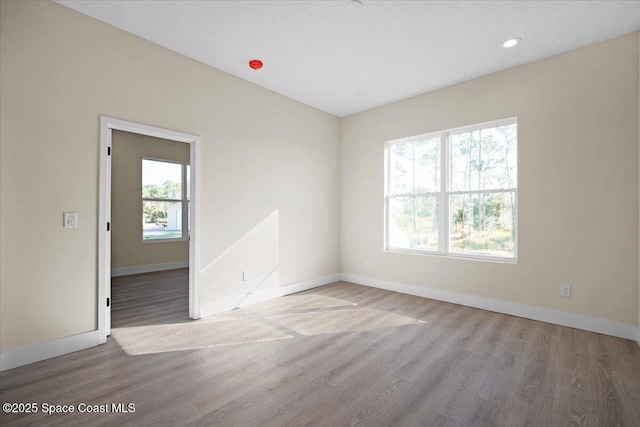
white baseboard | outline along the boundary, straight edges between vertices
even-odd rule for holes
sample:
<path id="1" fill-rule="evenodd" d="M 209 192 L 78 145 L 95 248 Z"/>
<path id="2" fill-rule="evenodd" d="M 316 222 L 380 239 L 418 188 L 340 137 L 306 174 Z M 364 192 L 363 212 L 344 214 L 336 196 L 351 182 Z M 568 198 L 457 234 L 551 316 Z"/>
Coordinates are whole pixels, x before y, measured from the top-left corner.
<path id="1" fill-rule="evenodd" d="M 341 274 L 341 280 L 353 283 L 426 298 L 448 302 L 486 310 L 545 322 L 632 340 L 637 340 L 640 346 L 640 329 L 633 325 L 592 317 L 533 306 L 466 294 L 451 292 L 419 286 L 386 281 L 347 274 Z"/>
<path id="2" fill-rule="evenodd" d="M 461 294 L 418 286 L 386 281 L 346 274 L 336 274 L 316 279 L 268 289 L 244 296 L 212 302 L 201 306 L 201 316 L 206 316 L 257 303 L 311 289 L 341 280 L 357 284 L 443 301 L 570 327 L 609 335 L 634 340 L 640 345 L 640 327 L 602 319 L 532 306 L 465 294 Z M 4 371 L 99 345 L 99 331 L 91 331 L 85 333 L 20 348 L 0 353 L 0 371 Z"/>
<path id="3" fill-rule="evenodd" d="M 181 261 L 157 264 L 144 265 L 131 267 L 113 268 L 111 271 L 111 276 L 114 277 L 137 274 L 176 269 L 185 268 L 189 267 L 189 260 L 186 261 Z"/>
<path id="4" fill-rule="evenodd" d="M 96 346 L 99 344 L 99 334 L 97 330 L 76 335 L 36 344 L 0 353 L 0 371 L 4 371 L 58 356 Z"/>
<path id="5" fill-rule="evenodd" d="M 201 305 L 200 310 L 201 317 L 204 317 L 219 313 L 226 312 L 234 309 L 262 302 L 279 297 L 296 293 L 339 281 L 341 276 L 336 274 L 320 278 L 283 286 L 276 287 L 252 293 L 247 295 L 230 298 Z"/>

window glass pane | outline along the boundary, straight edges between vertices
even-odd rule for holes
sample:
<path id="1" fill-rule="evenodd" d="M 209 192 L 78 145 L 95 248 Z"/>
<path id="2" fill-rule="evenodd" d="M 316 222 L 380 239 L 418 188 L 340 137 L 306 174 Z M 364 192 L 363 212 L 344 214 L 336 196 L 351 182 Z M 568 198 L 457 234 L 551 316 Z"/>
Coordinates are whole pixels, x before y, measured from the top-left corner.
<path id="1" fill-rule="evenodd" d="M 440 192 L 440 137 L 435 137 L 429 139 L 414 141 L 406 143 L 394 144 L 390 146 L 390 169 L 389 184 L 390 194 L 422 193 L 427 192 Z"/>
<path id="2" fill-rule="evenodd" d="M 394 144 L 389 147 L 390 153 L 389 159 L 390 163 L 389 167 L 389 188 L 390 194 L 403 194 L 413 192 L 413 183 L 414 177 L 413 170 L 413 142 Z"/>
<path id="3" fill-rule="evenodd" d="M 436 192 L 440 192 L 440 137 L 436 137 L 425 140 L 414 142 L 415 176 L 415 186 L 414 193 Z"/>
<path id="4" fill-rule="evenodd" d="M 450 228 L 449 251 L 456 253 L 480 254 L 507 257 L 514 257 L 515 253 L 515 192 L 505 192 L 503 193 L 460 194 L 450 196 Z"/>
<path id="5" fill-rule="evenodd" d="M 143 240 L 182 238 L 182 202 L 143 201 Z"/>
<path id="6" fill-rule="evenodd" d="M 391 197 L 389 200 L 389 239 L 388 246 L 392 248 L 419 249 L 433 251 L 438 250 L 438 208 L 437 197 L 429 196 L 418 196 L 414 197 Z"/>
<path id="7" fill-rule="evenodd" d="M 182 179 L 182 164 L 176 163 L 142 159 L 142 198 L 170 199 L 182 199 L 182 189 L 181 185 Z"/>
<path id="8" fill-rule="evenodd" d="M 449 139 L 450 147 L 450 191 L 467 191 L 492 189 L 513 188 L 517 186 L 517 124 L 506 125 L 450 135 Z"/>
<path id="9" fill-rule="evenodd" d="M 477 162 L 479 149 L 479 131 L 454 134 L 449 135 L 450 153 L 450 176 L 449 189 L 453 191 L 470 190 L 475 190 L 479 188 L 478 179 Z"/>

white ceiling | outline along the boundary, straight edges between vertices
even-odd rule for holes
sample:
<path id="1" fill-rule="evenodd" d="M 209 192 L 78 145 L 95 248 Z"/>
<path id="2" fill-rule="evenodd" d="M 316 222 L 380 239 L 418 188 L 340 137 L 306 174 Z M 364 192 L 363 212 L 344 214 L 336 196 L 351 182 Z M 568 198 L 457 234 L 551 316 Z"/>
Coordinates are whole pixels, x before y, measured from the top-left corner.
<path id="1" fill-rule="evenodd" d="M 362 0 L 363 7 L 354 12 L 348 6 L 349 0 L 221 1 L 183 1 L 55 0 L 64 5 L 192 58 L 319 109 L 341 117 L 474 78 L 639 30 L 640 26 L 640 1 L 470 1 Z M 523 43 L 511 49 L 503 49 L 502 42 L 511 37 L 520 37 Z M 253 71 L 248 66 L 248 60 L 259 57 L 265 64 L 261 71 Z"/>

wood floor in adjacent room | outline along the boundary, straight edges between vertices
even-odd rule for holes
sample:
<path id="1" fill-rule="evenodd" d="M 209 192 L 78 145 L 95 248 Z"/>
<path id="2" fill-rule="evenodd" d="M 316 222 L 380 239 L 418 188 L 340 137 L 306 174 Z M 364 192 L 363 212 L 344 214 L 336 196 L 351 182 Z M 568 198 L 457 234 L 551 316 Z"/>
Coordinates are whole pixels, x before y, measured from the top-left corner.
<path id="1" fill-rule="evenodd" d="M 340 282 L 197 321 L 187 318 L 188 281 L 186 269 L 113 279 L 113 329 L 108 344 L 0 373 L 1 402 L 35 402 L 61 405 L 135 403 L 135 413 L 96 413 L 0 415 L 0 425 L 86 425 L 117 424 L 143 426 L 223 425 L 228 426 L 332 426 L 351 425 L 374 426 L 640 426 L 640 349 L 635 342 L 461 306 Z"/>

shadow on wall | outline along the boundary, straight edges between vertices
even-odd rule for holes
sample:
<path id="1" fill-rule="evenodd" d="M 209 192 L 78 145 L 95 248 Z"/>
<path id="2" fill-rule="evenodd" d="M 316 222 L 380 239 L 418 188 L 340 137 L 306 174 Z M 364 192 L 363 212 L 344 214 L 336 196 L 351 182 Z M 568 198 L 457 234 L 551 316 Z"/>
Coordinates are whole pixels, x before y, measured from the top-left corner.
<path id="1" fill-rule="evenodd" d="M 234 308 L 240 307 L 246 298 L 256 292 L 279 286 L 279 214 L 276 210 L 201 270 L 201 303 L 205 303 L 220 299 L 237 298 Z"/>

